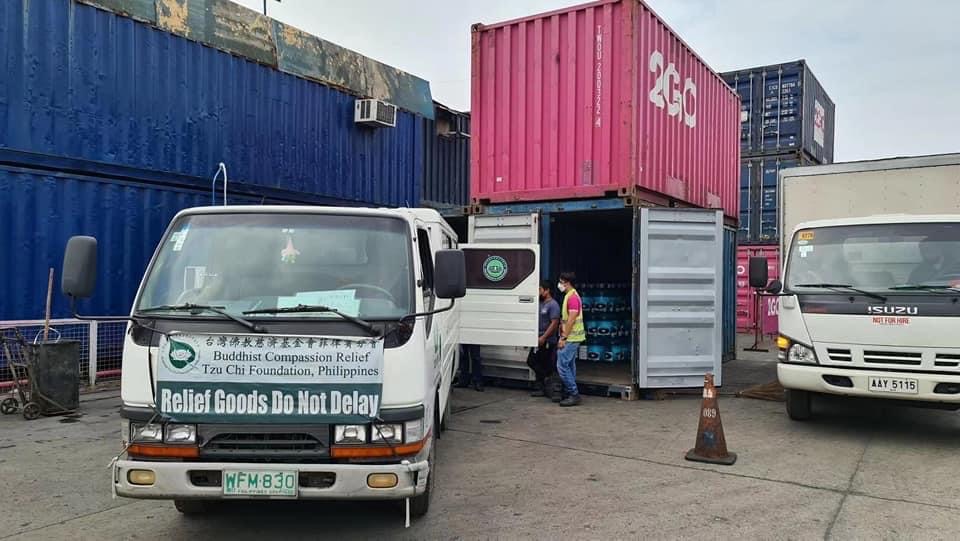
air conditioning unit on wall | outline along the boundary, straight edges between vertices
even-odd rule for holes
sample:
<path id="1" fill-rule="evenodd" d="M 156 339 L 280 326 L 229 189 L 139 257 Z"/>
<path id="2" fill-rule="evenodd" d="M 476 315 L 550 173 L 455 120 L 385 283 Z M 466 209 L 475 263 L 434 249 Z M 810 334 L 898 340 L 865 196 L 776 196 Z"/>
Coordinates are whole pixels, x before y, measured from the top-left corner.
<path id="1" fill-rule="evenodd" d="M 396 122 L 397 110 L 396 106 L 377 99 L 357 99 L 355 102 L 355 111 L 354 122 L 361 125 L 375 127 L 396 127 Z"/>

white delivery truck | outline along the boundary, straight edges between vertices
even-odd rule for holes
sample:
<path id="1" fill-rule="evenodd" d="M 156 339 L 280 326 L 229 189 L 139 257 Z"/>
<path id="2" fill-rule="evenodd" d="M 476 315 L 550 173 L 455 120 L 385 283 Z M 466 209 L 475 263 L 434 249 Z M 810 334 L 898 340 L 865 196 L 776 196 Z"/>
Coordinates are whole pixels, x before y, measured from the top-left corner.
<path id="1" fill-rule="evenodd" d="M 796 421 L 811 417 L 811 399 L 822 394 L 902 400 L 913 405 L 960 409 L 960 212 L 960 154 L 954 154 L 804 167 L 781 171 L 779 193 L 783 284 L 776 280 L 767 289 L 779 295 L 778 379 L 786 390 L 788 415 Z M 751 281 L 756 287 L 766 282 L 766 266 L 751 264 Z"/>
<path id="2" fill-rule="evenodd" d="M 113 490 L 125 498 L 172 499 L 182 513 L 201 513 L 210 501 L 229 499 L 408 499 L 408 511 L 416 516 L 427 512 L 434 483 L 437 434 L 449 413 L 451 384 L 458 362 L 459 311 L 452 300 L 466 294 L 464 255 L 457 247 L 457 236 L 436 211 L 421 209 L 379 209 L 278 206 L 188 208 L 174 218 L 150 262 L 133 305 L 123 348 L 121 417 L 124 450 L 113 467 Z M 75 236 L 68 244 L 64 262 L 63 291 L 74 300 L 91 296 L 97 268 L 95 238 Z"/>

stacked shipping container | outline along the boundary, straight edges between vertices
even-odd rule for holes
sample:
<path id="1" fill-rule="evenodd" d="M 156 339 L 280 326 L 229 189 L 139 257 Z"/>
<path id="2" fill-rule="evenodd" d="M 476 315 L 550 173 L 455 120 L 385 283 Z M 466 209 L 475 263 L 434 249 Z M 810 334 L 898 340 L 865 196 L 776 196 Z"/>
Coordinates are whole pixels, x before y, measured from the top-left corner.
<path id="1" fill-rule="evenodd" d="M 424 167 L 422 130 L 434 113 L 427 82 L 230 3 L 211 0 L 150 0 L 139 2 L 56 0 L 40 2 L 18 1 L 0 2 L 0 132 L 0 230 L 0 250 L 13 256 L 0 281 L 0 320 L 38 319 L 43 313 L 47 267 L 59 267 L 65 241 L 72 234 L 95 234 L 100 238 L 102 262 L 99 279 L 112 287 L 84 307 L 89 314 L 125 315 L 150 254 L 170 218 L 181 208 L 222 202 L 220 181 L 214 198 L 210 184 L 220 162 L 226 163 L 229 181 L 228 203 L 291 203 L 396 206 L 418 204 Z M 396 128 L 369 129 L 353 124 L 354 102 L 357 96 L 381 98 L 399 105 Z M 69 316 L 67 304 L 56 294 L 54 317 Z"/>
<path id="2" fill-rule="evenodd" d="M 740 205 L 738 241 L 741 245 L 751 245 L 749 252 L 768 258 L 772 269 L 778 265 L 778 244 L 781 233 L 778 229 L 779 200 L 779 172 L 792 167 L 833 163 L 835 105 L 805 62 L 801 61 L 747 69 L 722 74 L 723 79 L 741 96 L 740 123 Z M 762 318 L 754 317 L 754 292 L 748 288 L 747 280 L 738 280 L 737 309 L 737 327 L 742 330 L 753 329 Z M 764 331 L 775 329 L 776 321 L 767 316 Z"/>
<path id="3" fill-rule="evenodd" d="M 643 3 L 635 0 L 606 0 L 533 17 L 491 25 L 474 25 L 472 43 L 472 97 L 471 196 L 476 204 L 601 197 L 609 195 L 634 196 L 655 204 L 721 208 L 733 222 L 738 217 L 737 170 L 738 98 L 708 66 Z"/>
<path id="4" fill-rule="evenodd" d="M 541 213 L 540 243 L 543 276 L 552 280 L 563 270 L 576 271 L 591 320 L 581 357 L 624 367 L 629 381 L 631 345 L 635 345 L 637 287 L 633 261 L 639 249 L 636 227 L 640 206 L 721 208 L 730 226 L 737 221 L 739 200 L 737 178 L 739 100 L 726 84 L 646 5 L 636 0 L 605 0 L 493 25 L 474 24 L 472 40 L 472 122 L 470 191 L 473 212 L 497 214 Z M 735 228 L 724 233 L 724 277 L 730 291 L 712 307 L 724 310 L 724 328 L 734 329 Z M 725 352 L 732 351 L 733 339 L 724 337 Z"/>

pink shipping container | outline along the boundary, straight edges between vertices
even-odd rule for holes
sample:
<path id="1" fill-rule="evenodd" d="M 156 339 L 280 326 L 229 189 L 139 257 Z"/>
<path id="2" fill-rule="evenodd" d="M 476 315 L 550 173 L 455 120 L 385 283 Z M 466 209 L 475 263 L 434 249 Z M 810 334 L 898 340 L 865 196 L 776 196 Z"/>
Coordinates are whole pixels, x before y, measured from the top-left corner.
<path id="1" fill-rule="evenodd" d="M 768 275 L 770 280 L 779 279 L 779 245 L 773 245 L 761 245 L 739 246 L 737 253 L 737 287 L 736 306 L 737 326 L 738 332 L 753 332 L 756 319 L 754 315 L 755 306 L 755 291 L 750 287 L 748 276 L 749 263 L 750 257 L 767 257 Z M 778 334 L 778 318 L 777 314 L 779 298 L 774 296 L 763 296 L 760 303 L 762 330 L 763 334 Z"/>
<path id="2" fill-rule="evenodd" d="M 472 99 L 471 196 L 475 204 L 601 197 L 611 195 L 635 197 L 655 204 L 722 208 L 731 219 L 738 217 L 739 135 L 739 97 L 649 7 L 637 0 L 606 0 L 492 25 L 474 24 L 472 36 Z"/>

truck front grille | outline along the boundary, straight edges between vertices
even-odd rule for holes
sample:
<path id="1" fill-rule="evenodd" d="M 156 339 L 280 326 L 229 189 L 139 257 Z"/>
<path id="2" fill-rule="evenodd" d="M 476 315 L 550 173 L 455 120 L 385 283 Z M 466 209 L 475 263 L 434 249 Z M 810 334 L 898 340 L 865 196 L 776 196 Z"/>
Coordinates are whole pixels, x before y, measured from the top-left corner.
<path id="1" fill-rule="evenodd" d="M 816 344 L 817 357 L 823 365 L 867 369 L 943 372 L 947 374 L 960 373 L 960 348 L 936 348 L 906 347 L 887 350 L 880 346 L 866 346 L 831 343 Z"/>
<path id="2" fill-rule="evenodd" d="M 920 366 L 922 363 L 922 353 L 915 352 L 879 351 L 869 350 L 865 350 L 863 353 L 864 362 L 871 364 L 890 364 L 912 366 Z"/>
<path id="3" fill-rule="evenodd" d="M 828 348 L 827 351 L 829 357 L 832 361 L 843 362 L 852 362 L 852 355 L 850 349 Z"/>
<path id="4" fill-rule="evenodd" d="M 275 462 L 297 461 L 295 460 L 310 461 L 329 457 L 329 429 L 327 425 L 286 427 L 282 426 L 246 425 L 199 425 L 198 430 L 201 446 L 201 458 L 207 459 Z"/>
<path id="5" fill-rule="evenodd" d="M 954 368 L 960 366 L 960 355 L 954 354 L 938 353 L 935 358 L 935 366 L 939 367 Z"/>

